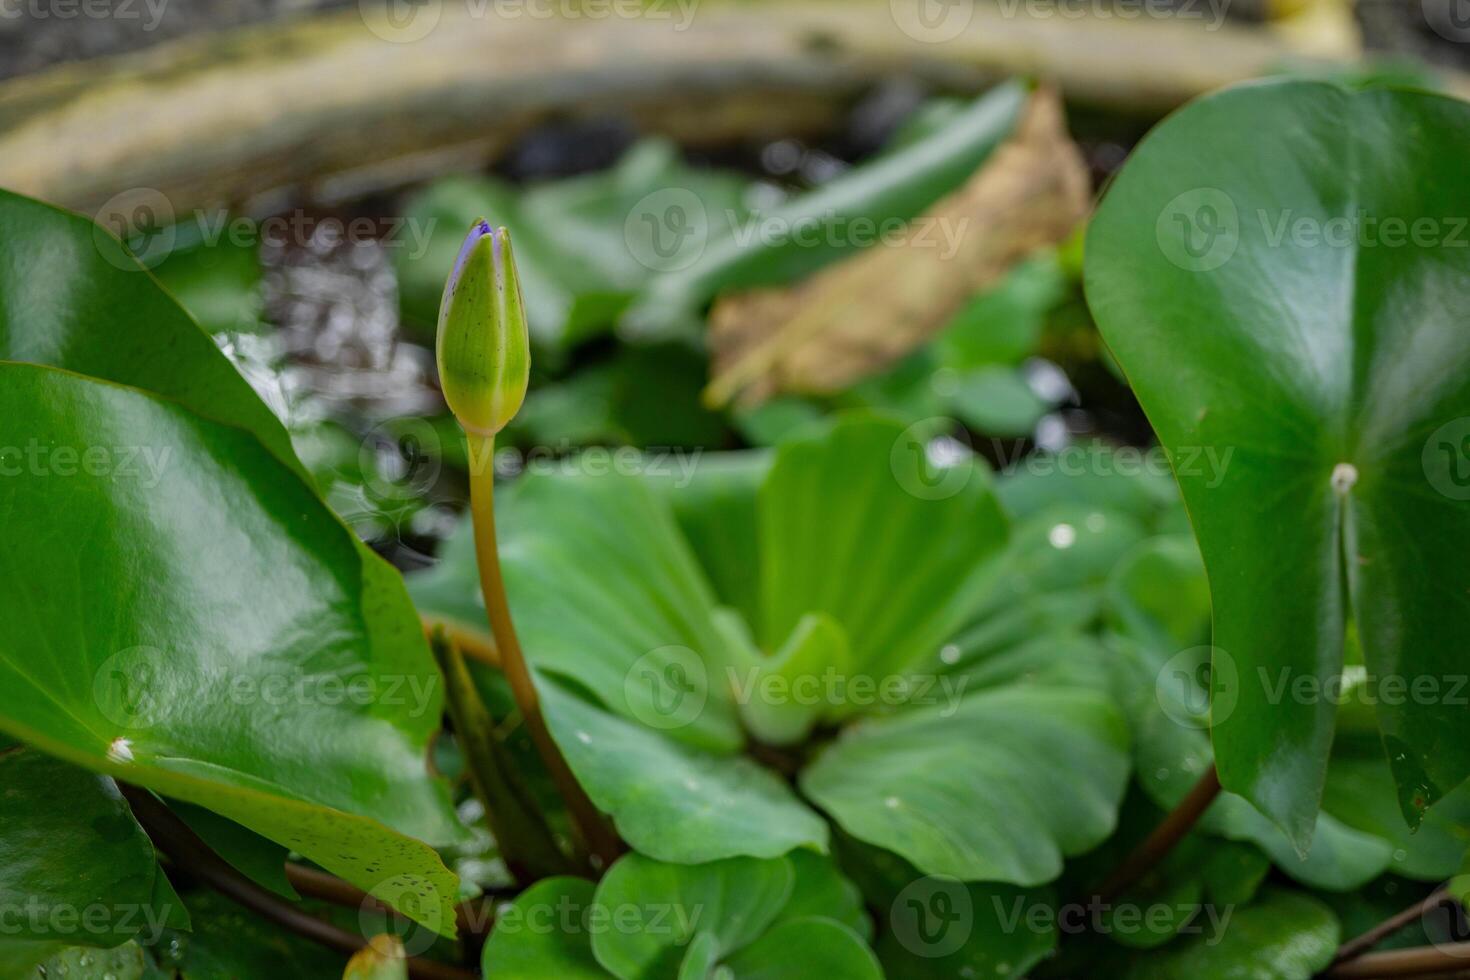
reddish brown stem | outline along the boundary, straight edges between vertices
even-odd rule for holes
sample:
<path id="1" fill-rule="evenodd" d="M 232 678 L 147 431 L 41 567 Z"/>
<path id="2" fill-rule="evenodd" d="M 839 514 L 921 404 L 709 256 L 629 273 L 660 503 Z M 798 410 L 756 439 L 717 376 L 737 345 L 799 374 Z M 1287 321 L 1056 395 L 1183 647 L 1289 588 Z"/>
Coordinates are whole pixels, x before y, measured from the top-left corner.
<path id="1" fill-rule="evenodd" d="M 1128 856 L 1094 892 L 1093 896 L 1105 901 L 1116 898 L 1157 866 L 1194 826 L 1220 793 L 1221 787 L 1216 769 L 1212 765 L 1185 797 L 1163 820 Z"/>
<path id="2" fill-rule="evenodd" d="M 368 905 L 375 906 L 385 913 L 396 914 L 389 906 L 348 882 L 326 872 L 292 862 L 286 862 L 285 869 L 287 880 L 303 896 L 348 908 L 361 908 Z M 493 921 L 493 905 L 487 901 L 466 901 L 456 907 L 456 918 L 461 935 L 487 936 Z"/>
<path id="3" fill-rule="evenodd" d="M 124 784 L 118 784 L 139 823 L 162 854 L 184 872 L 243 907 L 280 926 L 313 941 L 351 955 L 368 944 L 366 939 L 307 913 L 242 875 L 218 855 L 163 803 L 146 790 Z M 413 957 L 408 960 L 409 975 L 420 980 L 475 980 L 478 975 L 451 965 Z"/>
<path id="4" fill-rule="evenodd" d="M 1363 954 L 1349 961 L 1334 965 L 1320 976 L 1328 978 L 1364 978 L 1405 977 L 1470 973 L 1470 943 L 1457 943 L 1430 947 L 1420 947 Z"/>
<path id="5" fill-rule="evenodd" d="M 1448 888 L 1440 888 L 1421 901 L 1397 913 L 1366 932 L 1343 944 L 1339 949 L 1333 961 L 1334 966 L 1359 958 L 1388 937 L 1419 919 L 1427 912 L 1441 903 L 1451 899 Z"/>

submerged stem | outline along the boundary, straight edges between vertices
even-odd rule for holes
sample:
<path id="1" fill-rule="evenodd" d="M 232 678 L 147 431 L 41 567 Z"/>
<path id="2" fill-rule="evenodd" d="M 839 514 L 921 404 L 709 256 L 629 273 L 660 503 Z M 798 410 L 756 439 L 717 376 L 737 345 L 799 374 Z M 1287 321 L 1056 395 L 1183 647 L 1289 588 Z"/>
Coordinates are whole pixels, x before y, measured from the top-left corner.
<path id="1" fill-rule="evenodd" d="M 139 823 L 155 846 L 174 866 L 243 907 L 296 934 L 344 953 L 352 954 L 367 944 L 364 938 L 310 914 L 244 876 L 217 854 L 167 806 L 145 789 L 119 783 L 119 788 Z M 474 980 L 476 974 L 448 964 L 412 957 L 408 959 L 408 974 L 416 980 Z"/>
<path id="2" fill-rule="evenodd" d="M 1428 947 L 1419 947 L 1368 953 L 1330 967 L 1322 976 L 1329 978 L 1376 978 L 1449 974 L 1463 975 L 1470 963 L 1470 943 L 1457 943 Z"/>
<path id="3" fill-rule="evenodd" d="M 1418 920 L 1427 912 L 1444 902 L 1455 901 L 1448 887 L 1441 887 L 1422 900 L 1397 913 L 1366 932 L 1344 943 L 1339 949 L 1333 961 L 1334 966 L 1359 958 L 1394 933 Z"/>
<path id="4" fill-rule="evenodd" d="M 486 820 L 496 839 L 503 860 L 517 882 L 524 887 L 543 878 L 571 872 L 573 866 L 561 852 L 541 810 L 520 779 L 508 752 L 496 736 L 496 724 L 475 688 L 463 658 L 455 645 L 442 631 L 437 631 L 431 644 L 445 682 L 447 707 L 466 761 L 472 787 L 484 807 Z"/>
<path id="5" fill-rule="evenodd" d="M 1095 896 L 1104 900 L 1115 898 L 1157 866 L 1192 828 L 1220 793 L 1221 787 L 1216 769 L 1212 765 L 1185 797 L 1133 851 L 1095 891 Z"/>
<path id="6" fill-rule="evenodd" d="M 621 854 L 623 847 L 578 782 L 546 727 L 534 682 L 515 631 L 505 592 L 497 545 L 494 512 L 494 435 L 467 432 L 469 451 L 471 507 L 477 562 L 486 609 L 503 671 L 529 733 L 586 846 L 606 868 Z"/>

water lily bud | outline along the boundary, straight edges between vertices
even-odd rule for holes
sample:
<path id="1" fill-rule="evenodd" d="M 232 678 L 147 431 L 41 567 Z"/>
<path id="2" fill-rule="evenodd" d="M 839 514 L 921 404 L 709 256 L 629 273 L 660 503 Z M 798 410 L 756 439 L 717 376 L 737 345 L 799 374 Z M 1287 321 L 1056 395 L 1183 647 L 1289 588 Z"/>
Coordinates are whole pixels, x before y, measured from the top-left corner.
<path id="1" fill-rule="evenodd" d="M 508 232 L 505 228 L 492 229 L 482 218 L 471 228 L 447 281 L 440 308 L 437 337 L 437 360 L 442 389 L 449 407 L 467 432 L 487 436 L 500 431 L 518 412 L 527 390 L 530 360 L 528 330 Z"/>

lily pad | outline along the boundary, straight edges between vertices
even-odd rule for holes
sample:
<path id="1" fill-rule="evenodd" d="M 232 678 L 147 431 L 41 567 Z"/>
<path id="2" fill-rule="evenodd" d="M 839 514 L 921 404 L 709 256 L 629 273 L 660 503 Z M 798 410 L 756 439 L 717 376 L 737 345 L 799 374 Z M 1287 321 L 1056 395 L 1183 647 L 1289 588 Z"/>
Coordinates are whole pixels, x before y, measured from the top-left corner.
<path id="1" fill-rule="evenodd" d="M 428 733 L 438 723 L 437 676 L 420 658 L 423 639 L 400 584 L 367 572 L 357 542 L 300 478 L 249 432 L 196 416 L 173 401 L 52 368 L 10 362 L 0 367 L 6 446 L 25 446 L 21 433 L 51 451 L 42 464 L 5 459 L 21 471 L 0 486 L 0 504 L 15 522 L 8 555 L 26 568 L 0 604 L 11 628 L 0 651 L 0 726 L 67 761 L 209 808 L 309 857 L 362 887 L 434 896 L 428 924 L 452 932 L 456 882 L 424 840 L 450 842 L 461 833 L 443 786 L 430 779 L 423 760 Z M 124 468 L 128 449 L 153 449 L 156 467 Z"/>
<path id="2" fill-rule="evenodd" d="M 17 954 L 30 950 L 37 962 L 46 958 L 45 945 L 116 947 L 138 934 L 150 942 L 172 921 L 189 919 L 180 903 L 174 910 L 159 905 L 156 896 L 179 903 L 166 882 L 156 892 L 155 881 L 163 877 L 149 840 L 111 779 L 85 771 L 19 744 L 0 751 L 0 837 L 6 841 L 5 857 L 0 860 L 0 907 L 7 910 L 4 940 L 17 944 Z"/>
<path id="3" fill-rule="evenodd" d="M 1175 465 L 1208 571 L 1214 608 L 1214 644 L 1234 658 L 1242 681 L 1235 710 L 1212 730 L 1221 780 L 1280 824 L 1299 850 L 1309 844 L 1322 796 L 1334 726 L 1335 703 L 1321 695 L 1276 698 L 1257 671 L 1328 690 L 1343 670 L 1346 623 L 1354 621 L 1374 684 L 1429 683 L 1439 695 L 1379 699 L 1378 716 L 1403 811 L 1412 824 L 1470 773 L 1470 715 L 1443 694 L 1463 671 L 1463 624 L 1470 616 L 1470 522 L 1463 442 L 1470 428 L 1470 336 L 1461 322 L 1470 282 L 1470 253 L 1452 216 L 1470 214 L 1470 187 L 1444 166 L 1470 149 L 1470 105 L 1447 96 L 1379 88 L 1354 91 L 1318 82 L 1284 81 L 1238 87 L 1202 98 L 1165 121 L 1136 149 L 1104 198 L 1087 236 L 1086 291 L 1095 319 Z M 1233 453 L 1217 486 L 1177 465 L 1184 453 L 1202 449 Z M 1246 149 L 1238 134 L 1268 131 L 1280 137 Z"/>

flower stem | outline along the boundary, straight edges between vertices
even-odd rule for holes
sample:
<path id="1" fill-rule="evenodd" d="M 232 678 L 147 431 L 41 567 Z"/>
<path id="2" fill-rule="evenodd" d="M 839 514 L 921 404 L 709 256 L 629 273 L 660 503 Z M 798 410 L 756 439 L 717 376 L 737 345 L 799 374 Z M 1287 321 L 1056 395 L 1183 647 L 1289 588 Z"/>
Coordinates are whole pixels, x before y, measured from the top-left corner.
<path id="1" fill-rule="evenodd" d="M 494 512 L 494 435 L 467 432 L 470 472 L 471 510 L 478 567 L 486 609 L 503 670 L 526 727 L 586 847 L 606 869 L 621 853 L 624 848 L 578 782 L 550 734 L 544 720 L 534 682 L 515 631 L 505 592 L 497 545 Z"/>

